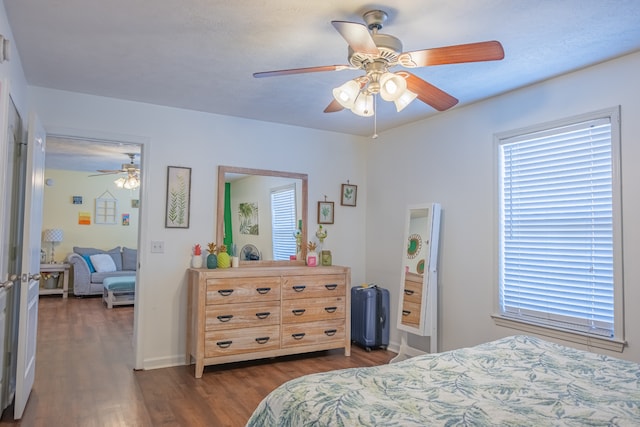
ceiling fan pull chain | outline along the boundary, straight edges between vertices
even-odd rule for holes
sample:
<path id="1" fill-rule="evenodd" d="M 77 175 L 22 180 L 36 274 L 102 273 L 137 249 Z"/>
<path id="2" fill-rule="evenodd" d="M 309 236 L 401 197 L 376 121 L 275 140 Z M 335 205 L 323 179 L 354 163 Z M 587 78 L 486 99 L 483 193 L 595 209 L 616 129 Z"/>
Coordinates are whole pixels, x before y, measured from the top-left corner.
<path id="1" fill-rule="evenodd" d="M 377 95 L 374 95 L 373 99 L 374 103 L 374 110 L 373 114 L 374 120 L 374 132 L 372 136 L 372 139 L 377 139 L 378 136 L 377 131 Z"/>

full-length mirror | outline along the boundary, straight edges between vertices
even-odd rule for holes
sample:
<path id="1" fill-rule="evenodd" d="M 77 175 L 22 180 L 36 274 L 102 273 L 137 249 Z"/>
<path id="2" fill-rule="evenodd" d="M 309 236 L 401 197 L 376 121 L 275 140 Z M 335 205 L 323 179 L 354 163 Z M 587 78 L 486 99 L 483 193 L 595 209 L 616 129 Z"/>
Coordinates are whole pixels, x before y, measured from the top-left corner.
<path id="1" fill-rule="evenodd" d="M 439 233 L 440 207 L 437 203 L 421 205 L 409 206 L 407 211 L 405 231 L 405 245 L 401 278 L 401 293 L 399 301 L 398 328 L 417 335 L 431 337 L 432 349 L 436 341 L 437 327 L 437 256 Z"/>
<path id="2" fill-rule="evenodd" d="M 219 166 L 218 177 L 216 243 L 219 247 L 224 244 L 229 249 L 234 248 L 241 265 L 263 265 L 267 263 L 285 263 L 304 264 L 305 248 L 304 244 L 307 240 L 308 174 L 227 166 Z"/>

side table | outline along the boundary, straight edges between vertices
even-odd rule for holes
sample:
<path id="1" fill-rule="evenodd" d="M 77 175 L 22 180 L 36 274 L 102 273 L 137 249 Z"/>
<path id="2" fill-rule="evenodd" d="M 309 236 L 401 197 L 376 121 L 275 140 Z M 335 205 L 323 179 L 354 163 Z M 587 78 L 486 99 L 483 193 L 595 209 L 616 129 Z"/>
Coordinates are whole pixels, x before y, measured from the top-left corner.
<path id="1" fill-rule="evenodd" d="M 68 297 L 68 284 L 69 280 L 68 276 L 70 265 L 67 263 L 60 263 L 56 264 L 40 264 L 40 273 L 61 273 L 63 276 L 63 287 L 61 288 L 46 289 L 40 288 L 39 291 L 39 295 L 61 294 L 64 300 Z"/>

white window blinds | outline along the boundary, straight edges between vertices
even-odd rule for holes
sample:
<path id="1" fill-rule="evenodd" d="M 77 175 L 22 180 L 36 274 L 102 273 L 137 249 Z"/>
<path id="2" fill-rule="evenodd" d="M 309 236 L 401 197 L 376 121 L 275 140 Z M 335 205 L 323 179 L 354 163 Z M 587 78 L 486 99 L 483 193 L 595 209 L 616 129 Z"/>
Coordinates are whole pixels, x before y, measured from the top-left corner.
<path id="1" fill-rule="evenodd" d="M 296 228 L 296 199 L 295 184 L 272 190 L 271 193 L 272 229 L 273 260 L 289 260 L 291 255 L 296 255 L 296 241 L 294 235 Z"/>
<path id="2" fill-rule="evenodd" d="M 503 315 L 534 323 L 572 331 L 609 337 L 614 335 L 614 284 L 612 186 L 612 146 L 610 117 L 581 122 L 552 129 L 501 139 L 499 147 L 500 169 L 500 308 Z"/>

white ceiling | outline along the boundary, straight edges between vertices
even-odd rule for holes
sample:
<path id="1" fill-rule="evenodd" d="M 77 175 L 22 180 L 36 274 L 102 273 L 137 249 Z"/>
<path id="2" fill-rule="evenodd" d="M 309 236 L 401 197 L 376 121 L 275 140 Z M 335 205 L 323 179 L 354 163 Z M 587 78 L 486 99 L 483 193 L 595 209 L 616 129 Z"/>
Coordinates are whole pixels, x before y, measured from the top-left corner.
<path id="1" fill-rule="evenodd" d="M 303 1 L 299 0 L 117 0 L 103 1 L 71 0 L 5 0 L 4 2 L 28 83 L 32 85 L 168 106 L 364 136 L 373 134 L 373 118 L 362 118 L 346 110 L 328 114 L 322 111 L 332 100 L 331 89 L 362 73 L 350 70 L 255 79 L 252 72 L 326 65 L 347 64 L 347 44 L 330 22 L 334 20 L 361 22 L 363 12 L 373 9 L 385 10 L 390 16 L 382 32 L 401 38 L 405 51 L 498 39 L 504 46 L 505 58 L 501 61 L 448 65 L 411 69 L 415 74 L 461 100 L 454 108 L 635 51 L 640 50 L 640 0 L 397 0 L 378 3 L 350 0 Z M 378 102 L 377 133 L 439 113 L 417 100 L 399 114 L 390 102 Z"/>

